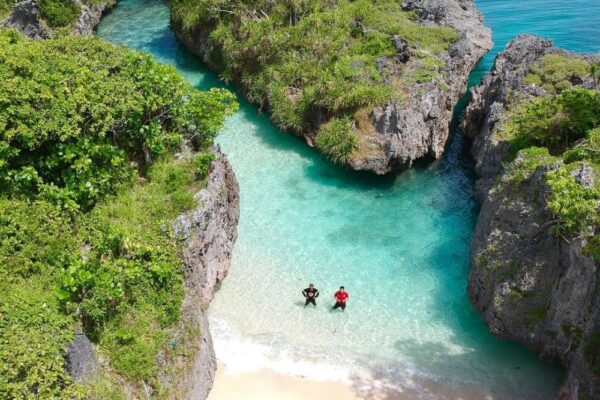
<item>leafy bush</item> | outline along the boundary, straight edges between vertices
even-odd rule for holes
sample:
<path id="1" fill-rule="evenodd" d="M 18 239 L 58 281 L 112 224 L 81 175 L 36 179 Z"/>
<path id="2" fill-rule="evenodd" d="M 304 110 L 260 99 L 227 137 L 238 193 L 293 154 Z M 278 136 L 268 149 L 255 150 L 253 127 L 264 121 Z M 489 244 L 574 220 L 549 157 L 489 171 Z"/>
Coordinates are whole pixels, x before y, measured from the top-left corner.
<path id="1" fill-rule="evenodd" d="M 584 60 L 580 60 L 560 54 L 548 54 L 543 57 L 536 63 L 531 68 L 524 81 L 527 84 L 533 84 L 543 87 L 551 93 L 558 93 L 571 87 L 573 78 L 582 78 L 590 75 L 590 66 L 588 62 Z"/>
<path id="2" fill-rule="evenodd" d="M 588 189 L 578 184 L 565 166 L 558 169 L 558 170 L 548 173 L 546 178 L 551 191 L 550 198 L 547 204 L 551 210 L 560 220 L 559 229 L 566 233 L 575 234 L 590 234 L 590 227 L 599 222 L 597 210 L 598 204 L 600 197 L 600 191 L 594 188 Z"/>
<path id="3" fill-rule="evenodd" d="M 94 39 L 80 37 L 31 42 L 10 31 L 0 31 L 0 156 L 0 290 L 5 295 L 0 298 L 0 399 L 112 397 L 119 395 L 109 376 L 88 387 L 73 385 L 64 369 L 64 355 L 78 323 L 96 343 L 104 358 L 120 376 L 113 379 L 121 383 L 129 378 L 132 389 L 141 380 L 158 388 L 156 354 L 165 346 L 169 328 L 178 320 L 183 296 L 183 273 L 177 240 L 170 235 L 170 222 L 181 213 L 197 205 L 194 197 L 215 156 L 204 152 L 190 160 L 176 159 L 171 155 L 182 139 L 200 149 L 209 145 L 226 117 L 235 110 L 234 95 L 225 91 L 197 92 L 170 67 L 159 65 L 150 57 Z"/>
<path id="4" fill-rule="evenodd" d="M 340 118 L 351 117 L 359 109 L 366 106 L 378 106 L 402 96 L 403 92 L 394 85 L 398 73 L 407 74 L 400 79 L 407 83 L 428 82 L 438 75 L 444 64 L 441 55 L 459 38 L 458 33 L 449 27 L 424 26 L 415 21 L 415 15 L 402 9 L 400 2 L 389 0 L 333 0 L 294 0 L 275 2 L 267 0 L 235 1 L 209 0 L 169 0 L 174 21 L 185 29 L 202 30 L 211 38 L 213 61 L 222 67 L 222 76 L 227 80 L 237 81 L 246 89 L 249 98 L 260 105 L 269 107 L 275 124 L 282 129 L 300 133 L 318 131 L 322 123 L 332 117 Z M 413 52 L 423 57 L 411 57 L 407 66 L 400 66 L 390 58 L 397 53 L 392 40 L 394 34 L 406 38 Z"/>
<path id="5" fill-rule="evenodd" d="M 329 158 L 335 162 L 346 162 L 350 157 L 353 151 L 358 148 L 358 144 L 356 136 L 353 131 L 352 126 L 352 121 L 348 118 L 334 119 L 321 127 L 316 137 L 316 146 Z"/>
<path id="6" fill-rule="evenodd" d="M 504 128 L 510 137 L 512 146 L 515 152 L 523 148 L 534 146 L 547 147 L 552 154 L 561 154 L 573 144 L 576 140 L 584 138 L 588 131 L 600 125 L 600 93 L 594 90 L 572 89 L 558 95 L 539 98 L 518 108 Z"/>
<path id="7" fill-rule="evenodd" d="M 113 192 L 118 183 L 131 180 L 135 171 L 129 164 L 134 160 L 140 169 L 167 151 L 172 150 L 185 138 L 191 139 L 199 146 L 209 145 L 225 117 L 234 110 L 234 98 L 231 93 L 220 90 L 197 92 L 171 67 L 156 63 L 151 56 L 133 52 L 123 47 L 116 47 L 100 40 L 77 37 L 68 37 L 45 41 L 31 41 L 20 38 L 11 32 L 0 32 L 0 77 L 4 83 L 0 88 L 0 128 L 5 134 L 0 140 L 0 192 L 10 192 L 28 196 L 40 196 L 70 209 L 90 209 L 101 197 Z"/>
<path id="8" fill-rule="evenodd" d="M 215 154 L 212 152 L 202 152 L 197 156 L 196 161 L 196 169 L 197 177 L 201 179 L 205 177 L 208 173 L 211 165 L 215 158 Z"/>
<path id="9" fill-rule="evenodd" d="M 600 164 L 600 127 L 587 132 L 586 139 L 578 143 L 573 147 L 567 150 L 563 155 L 564 163 L 571 163 L 586 160 L 596 164 Z"/>
<path id="10" fill-rule="evenodd" d="M 59 312 L 57 300 L 51 289 L 52 281 L 40 276 L 35 276 L 27 280 L 19 279 L 9 283 L 0 278 L 0 290 L 3 294 L 0 298 L 0 399 L 28 399 L 32 398 L 59 399 L 69 398 L 75 394 L 69 387 L 70 379 L 64 368 L 64 355 L 68 344 L 73 338 L 74 319 Z"/>
<path id="11" fill-rule="evenodd" d="M 55 27 L 63 27 L 68 25 L 76 20 L 80 12 L 79 6 L 72 0 L 38 0 L 38 4 L 42 15 L 49 25 Z"/>
<path id="12" fill-rule="evenodd" d="M 511 179 L 516 183 L 520 183 L 528 176 L 542 166 L 547 165 L 558 159 L 550 155 L 548 149 L 543 147 L 531 147 L 519 151 L 516 158 L 510 166 L 509 172 L 511 175 Z"/>

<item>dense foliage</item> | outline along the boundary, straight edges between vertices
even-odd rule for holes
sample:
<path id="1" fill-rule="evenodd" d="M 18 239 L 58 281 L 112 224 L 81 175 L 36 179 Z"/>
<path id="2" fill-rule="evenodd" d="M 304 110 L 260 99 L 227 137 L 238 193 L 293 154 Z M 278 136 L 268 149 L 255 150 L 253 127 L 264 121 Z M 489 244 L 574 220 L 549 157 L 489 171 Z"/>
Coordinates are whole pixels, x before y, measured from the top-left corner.
<path id="1" fill-rule="evenodd" d="M 214 51 L 210 58 L 222 68 L 223 78 L 240 82 L 254 102 L 270 108 L 274 122 L 282 129 L 302 133 L 331 128 L 324 124 L 334 117 L 343 120 L 351 118 L 360 108 L 381 105 L 392 99 L 401 101 L 406 85 L 418 82 L 443 81 L 439 73 L 445 64 L 440 57 L 458 37 L 458 33 L 448 27 L 424 26 L 415 21 L 415 14 L 402 10 L 400 2 L 389 0 L 334 0 L 296 0 L 277 2 L 262 0 L 243 1 L 203 0 L 169 0 L 174 18 L 184 29 L 201 29 L 208 34 Z M 393 40 L 394 35 L 406 39 L 411 47 L 411 56 L 407 64 L 393 58 L 397 53 Z M 347 158 L 346 154 L 325 152 L 336 160 Z"/>
<path id="2" fill-rule="evenodd" d="M 593 226 L 600 222 L 597 210 L 600 197 L 600 191 L 594 188 L 585 188 L 575 181 L 574 177 L 570 174 L 569 169 L 563 166 L 557 170 L 552 172 L 547 175 L 547 182 L 551 191 L 548 205 L 553 212 L 560 220 L 559 228 L 564 232 L 574 232 L 584 234 L 588 234 L 593 233 Z"/>
<path id="3" fill-rule="evenodd" d="M 587 61 L 573 58 L 562 54 L 548 54 L 542 58 L 532 66 L 524 81 L 525 83 L 540 86 L 552 93 L 558 93 L 564 90 L 571 88 L 579 79 L 591 75 L 591 66 Z"/>
<path id="4" fill-rule="evenodd" d="M 509 170 L 517 184 L 538 168 L 561 161 L 563 165 L 546 174 L 546 182 L 548 186 L 547 205 L 556 218 L 555 228 L 563 237 L 583 236 L 588 238 L 588 252 L 600 261 L 600 250 L 598 236 L 600 225 L 600 212 L 598 208 L 600 201 L 600 182 L 594 176 L 595 187 L 584 187 L 574 179 L 572 171 L 580 169 L 583 163 L 597 174 L 600 169 L 600 92 L 592 89 L 570 88 L 553 95 L 541 97 L 516 107 L 510 118 L 504 125 L 504 138 L 509 141 L 517 156 Z M 565 67 L 561 60 L 560 66 Z"/>
<path id="5" fill-rule="evenodd" d="M 202 146 L 211 142 L 233 97 L 225 92 L 200 92 L 195 90 L 178 75 L 174 68 L 158 64 L 150 56 L 114 47 L 101 41 L 70 37 L 44 42 L 24 40 L 12 32 L 0 33 L 0 78 L 4 83 L 0 88 L 0 180 L 0 192 L 9 192 L 29 196 L 39 196 L 64 207 L 90 209 L 99 198 L 113 192 L 116 184 L 131 179 L 134 174 L 130 162 L 134 160 L 139 168 L 180 144 L 184 138 L 193 140 L 196 145 Z"/>
<path id="6" fill-rule="evenodd" d="M 571 146 L 576 141 L 585 137 L 590 130 L 600 126 L 600 94 L 597 90 L 571 89 L 554 96 L 547 96 L 536 99 L 520 107 L 514 112 L 510 121 L 504 126 L 511 140 L 514 150 L 519 150 L 533 145 L 547 147 L 552 154 L 561 154 Z"/>
<path id="7" fill-rule="evenodd" d="M 236 109 L 233 94 L 223 91 L 197 92 L 171 68 L 158 64 L 149 56 L 89 38 L 71 37 L 35 42 L 27 40 L 10 31 L 0 31 L 0 75 L 4 83 L 0 92 L 0 292 L 0 399 L 86 397 L 89 388 L 74 386 L 64 368 L 64 353 L 78 325 L 95 341 L 113 371 L 136 387 L 142 383 L 158 388 L 156 354 L 165 347 L 170 327 L 178 320 L 183 292 L 183 272 L 176 239 L 172 235 L 168 225 L 178 214 L 197 205 L 193 195 L 198 190 L 214 156 L 204 152 L 183 160 L 170 156 L 182 142 L 200 149 L 208 146 L 227 115 Z M 115 398 L 116 392 L 108 390 L 109 398 Z"/>

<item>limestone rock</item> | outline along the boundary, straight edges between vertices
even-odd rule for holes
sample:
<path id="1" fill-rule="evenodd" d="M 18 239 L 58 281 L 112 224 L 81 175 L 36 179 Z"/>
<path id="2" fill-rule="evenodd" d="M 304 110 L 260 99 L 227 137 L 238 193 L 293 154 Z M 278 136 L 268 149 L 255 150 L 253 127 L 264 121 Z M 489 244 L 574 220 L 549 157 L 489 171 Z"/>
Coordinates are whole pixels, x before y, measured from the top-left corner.
<path id="1" fill-rule="evenodd" d="M 239 218 L 239 187 L 233 171 L 226 157 L 216 146 L 213 150 L 216 156 L 206 177 L 206 187 L 197 194 L 198 207 L 179 216 L 172 224 L 174 235 L 182 240 L 183 256 L 185 267 L 185 296 L 182 307 L 182 316 L 173 338 L 174 342 L 188 330 L 197 330 L 200 334 L 199 339 L 189 351 L 194 356 L 190 359 L 178 359 L 163 368 L 180 371 L 174 375 L 162 376 L 162 384 L 175 388 L 175 398 L 204 400 L 212 387 L 217 365 L 206 313 L 216 287 L 226 276 L 229 268 L 233 246 L 237 237 L 237 225 Z"/>
<path id="2" fill-rule="evenodd" d="M 11 14 L 3 21 L 3 25 L 8 28 L 14 29 L 33 39 L 48 39 L 51 35 L 51 31 L 42 19 L 41 15 L 36 3 L 32 0 L 26 0 L 14 5 Z"/>
<path id="3" fill-rule="evenodd" d="M 464 127 L 467 134 L 474 139 L 472 151 L 476 161 L 477 183 L 477 196 L 482 205 L 471 248 L 471 268 L 468 285 L 468 294 L 475 307 L 483 316 L 492 334 L 516 341 L 539 353 L 543 360 L 558 363 L 568 368 L 567 380 L 560 394 L 562 400 L 600 399 L 600 378 L 594 374 L 585 354 L 586 345 L 592 338 L 600 334 L 600 269 L 593 257 L 585 251 L 588 238 L 580 237 L 567 241 L 552 230 L 557 220 L 548 208 L 547 199 L 551 189 L 546 185 L 545 174 L 561 166 L 561 162 L 550 161 L 533 171 L 526 171 L 523 179 L 514 179 L 514 170 L 520 162 L 519 158 L 505 167 L 510 148 L 501 135 L 502 124 L 508 119 L 507 110 L 517 102 L 525 102 L 548 94 L 543 88 L 527 85 L 523 81 L 532 64 L 547 54 L 561 54 L 580 59 L 592 59 L 587 56 L 570 53 L 553 47 L 551 42 L 532 36 L 522 35 L 511 42 L 505 51 L 497 56 L 493 70 L 471 93 L 471 103 L 466 110 Z M 571 172 L 576 181 L 584 187 L 592 187 L 595 183 L 593 166 L 582 164 Z M 593 83 L 584 77 L 581 84 L 591 89 Z"/>
<path id="4" fill-rule="evenodd" d="M 53 32 L 43 19 L 35 0 L 24 0 L 15 4 L 10 14 L 2 23 L 5 27 L 18 30 L 24 35 L 33 39 L 46 39 L 51 37 Z M 73 33 L 85 35 L 92 35 L 94 28 L 98 25 L 105 10 L 114 4 L 117 0 L 107 0 L 99 2 L 90 3 L 85 0 L 75 0 L 80 9 L 80 13 L 77 19 L 70 28 Z"/>
<path id="5" fill-rule="evenodd" d="M 100 369 L 95 353 L 94 347 L 90 341 L 84 333 L 75 333 L 75 339 L 69 344 L 66 356 L 66 369 L 75 382 L 82 382 L 91 380 L 99 373 Z"/>
<path id="6" fill-rule="evenodd" d="M 491 32 L 483 26 L 482 18 L 472 0 L 406 0 L 402 3 L 403 9 L 416 12 L 420 22 L 426 25 L 442 25 L 454 28 L 460 35 L 459 39 L 442 58 L 445 64 L 439 79 L 434 79 L 430 82 L 411 84 L 402 102 L 390 101 L 386 106 L 373 109 L 367 116 L 369 126 L 366 132 L 361 132 L 359 136 L 360 151 L 352 155 L 347 165 L 356 170 L 364 170 L 381 174 L 410 167 L 415 160 L 423 158 L 439 158 L 443 153 L 449 132 L 454 106 L 466 88 L 468 76 L 479 60 L 491 47 Z M 218 71 L 223 67 L 210 57 L 213 52 L 209 40 L 209 34 L 200 27 L 189 30 L 184 28 L 172 17 L 172 26 L 176 35 L 190 51 L 202 59 L 205 64 Z M 398 53 L 393 59 L 402 63 L 410 59 L 410 50 L 405 39 L 395 36 L 392 41 Z M 312 130 L 300 133 L 309 145 L 314 146 L 316 131 Z M 316 127 L 328 118 L 317 111 L 311 116 Z M 379 65 L 388 65 L 400 75 L 400 68 L 390 60 L 381 59 Z"/>

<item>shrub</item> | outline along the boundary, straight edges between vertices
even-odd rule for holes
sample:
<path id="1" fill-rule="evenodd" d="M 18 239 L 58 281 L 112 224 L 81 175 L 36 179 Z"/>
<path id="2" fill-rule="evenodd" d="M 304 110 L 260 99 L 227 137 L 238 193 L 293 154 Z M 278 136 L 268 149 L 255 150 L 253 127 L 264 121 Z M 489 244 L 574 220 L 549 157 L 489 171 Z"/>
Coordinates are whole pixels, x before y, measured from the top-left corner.
<path id="1" fill-rule="evenodd" d="M 118 397 L 110 374 L 88 387 L 73 384 L 64 370 L 64 355 L 76 324 L 81 323 L 86 334 L 97 343 L 110 371 L 117 371 L 120 386 L 127 379 L 133 389 L 139 378 L 158 389 L 156 354 L 165 347 L 168 330 L 178 320 L 184 292 L 182 263 L 176 239 L 171 236 L 170 222 L 181 213 L 197 205 L 194 195 L 215 156 L 205 152 L 188 161 L 176 159 L 171 155 L 183 139 L 198 150 L 208 146 L 226 117 L 235 110 L 234 95 L 222 90 L 197 92 L 171 68 L 156 63 L 151 57 L 95 39 L 68 37 L 39 42 L 29 42 L 13 31 L 0 31 L 0 178 L 0 290 L 4 294 L 0 299 L 0 399 Z"/>
<path id="2" fill-rule="evenodd" d="M 105 195 L 113 193 L 117 184 L 131 180 L 135 171 L 129 163 L 136 162 L 140 171 L 160 155 L 173 150 L 185 137 L 201 147 L 210 144 L 225 117 L 236 109 L 232 93 L 221 90 L 199 92 L 186 83 L 174 68 L 157 63 L 148 55 L 113 46 L 100 40 L 78 37 L 68 37 L 45 41 L 28 41 L 6 31 L 0 33 L 0 76 L 4 83 L 0 88 L 0 128 L 5 134 L 0 140 L 0 192 L 42 197 L 69 209 L 89 209 Z"/>
<path id="3" fill-rule="evenodd" d="M 26 280 L 21 278 L 7 282 L 0 277 L 0 338 L 0 398 L 5 399 L 25 399 L 34 398 L 55 399 L 74 398 L 75 393 L 69 388 L 70 379 L 64 368 L 64 357 L 67 345 L 73 338 L 74 320 L 60 312 L 52 289 L 53 281 L 41 276 L 34 276 Z"/>
<path id="4" fill-rule="evenodd" d="M 329 158 L 333 161 L 343 163 L 348 161 L 353 151 L 358 148 L 358 140 L 352 129 L 352 121 L 348 118 L 342 119 L 334 119 L 327 124 L 323 126 L 316 136 L 316 146 Z"/>
<path id="5" fill-rule="evenodd" d="M 600 128 L 596 128 L 588 132 L 585 139 L 572 148 L 567 150 L 563 155 L 564 163 L 571 163 L 586 160 L 596 164 L 600 164 Z"/>
<path id="6" fill-rule="evenodd" d="M 51 27 L 63 27 L 70 24 L 76 20 L 80 12 L 79 6 L 72 0 L 38 0 L 38 4 L 42 15 Z"/>
<path id="7" fill-rule="evenodd" d="M 571 80 L 575 77 L 583 78 L 590 75 L 590 66 L 587 61 L 575 59 L 561 54 L 549 54 L 544 56 L 536 63 L 531 68 L 524 80 L 525 84 L 533 84 L 543 87 L 551 93 L 559 93 L 571 87 L 572 85 Z"/>
<path id="8" fill-rule="evenodd" d="M 588 189 L 578 184 L 565 166 L 558 169 L 558 170 L 548 173 L 546 178 L 551 191 L 550 197 L 548 203 L 549 209 L 560 219 L 559 228 L 563 233 L 575 235 L 590 233 L 590 227 L 599 222 L 597 212 L 598 201 L 600 198 L 600 192 L 594 188 Z"/>
<path id="9" fill-rule="evenodd" d="M 512 147 L 515 152 L 523 148 L 534 146 L 540 146 L 547 147 L 552 154 L 561 154 L 578 139 L 584 138 L 587 132 L 600 125 L 600 93 L 594 90 L 573 89 L 554 96 L 539 98 L 518 108 L 513 114 L 511 119 L 504 128 L 510 138 Z"/>
<path id="10" fill-rule="evenodd" d="M 509 172 L 512 180 L 516 183 L 521 183 L 524 179 L 543 165 L 547 165 L 557 160 L 556 158 L 551 156 L 547 148 L 539 147 L 531 147 L 519 151 L 517 157 L 510 166 Z"/>

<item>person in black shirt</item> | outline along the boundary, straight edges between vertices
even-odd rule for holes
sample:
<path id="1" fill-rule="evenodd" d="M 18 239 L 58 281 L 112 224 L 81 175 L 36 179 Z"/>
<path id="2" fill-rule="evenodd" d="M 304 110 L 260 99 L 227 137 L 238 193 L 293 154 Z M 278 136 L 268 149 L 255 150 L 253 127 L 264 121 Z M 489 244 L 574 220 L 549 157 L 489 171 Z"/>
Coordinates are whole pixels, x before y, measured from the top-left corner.
<path id="1" fill-rule="evenodd" d="M 318 289 L 314 288 L 314 284 L 309 284 L 309 287 L 304 289 L 302 292 L 303 295 L 306 299 L 305 304 L 305 308 L 310 302 L 315 307 L 316 307 L 316 303 L 315 299 L 319 296 L 319 292 Z"/>

